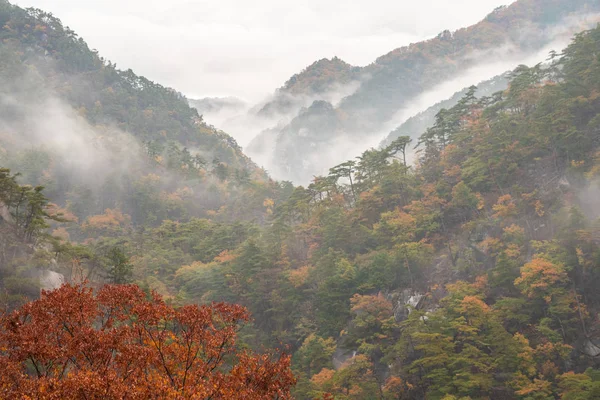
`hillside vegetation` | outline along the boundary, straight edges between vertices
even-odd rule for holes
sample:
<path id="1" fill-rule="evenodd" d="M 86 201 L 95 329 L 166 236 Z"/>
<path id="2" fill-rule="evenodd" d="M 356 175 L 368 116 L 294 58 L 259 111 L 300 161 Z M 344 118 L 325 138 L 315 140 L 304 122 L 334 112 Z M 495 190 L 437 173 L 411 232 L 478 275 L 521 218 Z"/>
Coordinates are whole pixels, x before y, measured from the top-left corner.
<path id="1" fill-rule="evenodd" d="M 0 170 L 0 279 L 2 305 L 11 309 L 36 296 L 45 272 L 58 272 L 74 284 L 86 280 L 89 286 L 134 283 L 174 306 L 228 302 L 246 307 L 253 319 L 238 332 L 240 343 L 258 352 L 266 346 L 288 349 L 297 383 L 292 392 L 297 399 L 564 399 L 591 400 L 600 397 L 600 291 L 600 27 L 578 34 L 562 53 L 554 53 L 548 66 L 520 66 L 510 74 L 508 89 L 477 98 L 474 86 L 453 106 L 441 110 L 417 142 L 401 135 L 384 148 L 365 150 L 360 157 L 337 165 L 305 187 L 271 181 L 236 148 L 225 134 L 203 124 L 180 96 L 152 83 L 134 84 L 107 62 L 60 67 L 60 59 L 86 45 L 44 13 L 2 5 L 4 49 L 11 57 L 0 57 L 0 74 L 18 86 L 1 97 L 18 99 L 14 108 L 3 108 L 0 165 L 13 168 Z M 41 73 L 50 82 L 69 82 L 67 93 L 54 84 L 47 92 L 69 110 L 86 108 L 59 126 L 82 137 L 115 138 L 117 147 L 98 145 L 110 162 L 70 164 L 69 155 L 37 133 L 40 149 L 18 143 L 43 127 L 57 136 L 50 119 L 41 125 L 21 106 L 36 107 L 38 84 L 25 86 Z M 112 184 L 96 185 L 105 172 L 96 167 L 116 168 L 124 158 L 133 162 Z M 108 69 L 114 82 L 78 92 L 77 88 Z M 134 160 L 134 152 L 119 145 L 123 133 L 140 144 L 140 162 Z M 326 117 L 338 111 L 325 103 L 317 103 L 308 111 Z M 152 96 L 138 108 L 148 89 L 170 100 L 164 104 Z M 416 144 L 418 152 L 414 166 L 406 162 L 407 152 Z M 536 19 L 547 24 L 551 15 L 534 8 Z M 168 132 L 163 136 L 150 120 L 136 119 L 147 114 Z M 63 43 L 57 38 L 70 38 L 59 51 L 42 43 Z M 175 144 L 180 158 L 168 160 L 170 144 Z M 94 99 L 94 103 L 77 103 L 78 96 Z M 96 100 L 102 103 L 97 115 L 92 111 Z M 119 95 L 114 103 L 100 96 Z M 187 112 L 192 122 L 178 121 Z M 53 64 L 47 71 L 38 62 Z M 0 346 L 0 358 L 9 353 Z"/>

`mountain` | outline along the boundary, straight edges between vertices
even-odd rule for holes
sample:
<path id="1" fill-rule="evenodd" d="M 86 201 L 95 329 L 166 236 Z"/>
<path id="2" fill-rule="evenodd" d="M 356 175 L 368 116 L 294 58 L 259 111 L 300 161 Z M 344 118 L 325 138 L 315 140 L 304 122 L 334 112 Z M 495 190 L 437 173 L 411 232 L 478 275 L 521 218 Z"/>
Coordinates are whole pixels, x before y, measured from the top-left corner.
<path id="1" fill-rule="evenodd" d="M 39 10 L 23 10 L 2 0 L 0 4 L 0 54 L 1 104 L 0 161 L 3 165 L 23 172 L 22 181 L 35 185 L 43 184 L 55 200 L 70 207 L 80 220 L 118 206 L 136 222 L 156 217 L 156 223 L 169 216 L 181 213 L 199 216 L 226 205 L 221 199 L 228 185 L 237 184 L 241 188 L 254 178 L 269 184 L 269 179 L 244 153 L 232 137 L 206 123 L 182 94 L 136 75 L 132 70 L 123 71 L 88 48 L 85 42 L 51 15 Z M 142 202 L 131 197 L 131 188 L 142 184 L 150 197 Z M 161 215 L 143 209 L 143 204 L 153 204 L 154 208 L 162 202 L 164 207 Z M 178 200 L 167 206 L 169 193 Z M 99 195 L 93 202 L 89 197 L 92 193 Z M 188 193 L 181 199 L 180 191 Z"/>
<path id="2" fill-rule="evenodd" d="M 381 142 L 380 147 L 384 147 L 389 145 L 397 138 L 403 136 L 407 136 L 414 140 L 419 138 L 425 131 L 434 125 L 436 116 L 442 109 L 448 109 L 456 105 L 467 93 L 470 88 L 465 88 L 460 91 L 455 93 L 451 98 L 441 101 L 409 118 L 395 129 Z M 497 76 L 489 80 L 484 81 L 477 84 L 475 94 L 478 97 L 491 96 L 495 93 L 507 89 L 510 78 L 510 72 Z"/>
<path id="3" fill-rule="evenodd" d="M 307 187 L 272 180 L 246 157 L 230 136 L 205 123 L 182 95 L 102 60 L 52 15 L 0 2 L 0 259 L 0 303 L 6 311 L 0 318 L 0 398 L 14 398 L 14 392 L 36 397 L 75 392 L 122 398 L 122 393 L 106 383 L 139 377 L 140 397 L 186 398 L 186 371 L 196 371 L 194 394 L 216 393 L 214 398 L 381 399 L 597 399 L 600 392 L 600 121 L 600 27 L 578 33 L 564 51 L 552 54 L 547 64 L 522 65 L 489 82 L 459 80 L 459 93 L 420 116 L 413 124 L 435 117 L 417 140 L 403 135 L 376 149 L 351 135 L 361 155 L 333 163 L 345 146 L 318 135 L 318 129 L 348 136 L 343 108 L 317 98 L 277 129 L 277 146 L 291 149 L 284 155 L 301 164 L 313 143 L 331 144 L 328 173 L 317 175 Z M 531 10 L 540 21 L 558 20 L 559 0 Z M 415 144 L 419 150 L 415 164 L 407 163 L 405 155 Z M 283 348 L 287 354 L 277 356 L 264 348 Z M 401 125 L 397 134 L 411 132 L 412 124 Z M 286 144 L 294 135 L 305 140 Z"/>
<path id="4" fill-rule="evenodd" d="M 248 150 L 254 159 L 265 160 L 264 165 L 276 177 L 306 184 L 315 175 L 325 172 L 331 160 L 329 148 L 343 147 L 344 151 L 334 151 L 334 163 L 358 154 L 356 143 L 366 144 L 379 142 L 394 127 L 389 127 L 397 113 L 409 107 L 414 100 L 427 91 L 435 91 L 439 85 L 457 80 L 462 81 L 477 68 L 488 70 L 478 80 L 486 80 L 516 66 L 539 52 L 537 61 L 543 61 L 551 46 L 563 46 L 570 36 L 576 32 L 595 25 L 599 20 L 600 5 L 596 1 L 582 0 L 559 0 L 550 2 L 539 0 L 520 0 L 507 7 L 500 7 L 476 25 L 453 32 L 445 31 L 432 39 L 394 50 L 364 68 L 353 69 L 340 61 L 337 68 L 327 68 L 326 72 L 336 70 L 336 74 L 329 74 L 316 82 L 327 81 L 327 87 L 343 87 L 351 78 L 356 84 L 341 97 L 332 102 L 312 89 L 315 75 L 319 70 L 315 63 L 285 85 L 281 94 L 276 93 L 275 98 L 264 107 L 276 109 L 280 114 L 270 111 L 268 117 L 278 116 L 267 132 L 257 136 L 257 142 L 271 141 L 276 143 L 272 149 L 260 149 L 256 143 L 250 143 Z M 336 130 L 310 127 L 311 122 L 305 127 L 300 127 L 297 120 L 294 127 L 286 126 L 296 117 L 302 118 L 303 108 L 308 108 L 307 99 L 314 101 L 328 101 L 335 108 L 337 117 Z M 425 108 L 432 105 L 473 82 L 458 84 L 450 93 L 429 103 Z M 309 153 L 296 155 L 294 150 L 299 147 L 310 147 Z M 318 137 L 319 140 L 304 144 L 306 137 Z M 282 126 L 274 136 L 273 128 L 276 124 Z M 295 154 L 294 158 L 286 158 L 290 154 Z"/>
<path id="5" fill-rule="evenodd" d="M 309 106 L 315 99 L 326 100 L 332 103 L 338 101 L 356 89 L 361 78 L 362 68 L 354 67 L 335 56 L 331 59 L 322 59 L 305 68 L 302 72 L 293 76 L 280 88 L 276 92 L 272 99 L 260 106 L 257 115 L 269 118 L 296 112 L 301 108 Z"/>
<path id="6" fill-rule="evenodd" d="M 245 155 L 232 136 L 207 124 L 181 93 L 137 75 L 131 70 L 123 71 L 91 50 L 84 41 L 51 14 L 35 9 L 23 9 L 0 0 L 0 162 L 0 166 L 19 173 L 11 182 L 12 173 L 3 170 L 8 187 L 36 188 L 31 201 L 44 202 L 34 197 L 42 188 L 52 210 L 41 215 L 64 215 L 70 223 L 60 228 L 56 223 L 64 217 L 52 219 L 52 232 L 67 243 L 95 243 L 97 238 L 112 238 L 126 232 L 143 231 L 170 221 L 184 222 L 202 218 L 218 221 L 264 221 L 270 209 L 263 204 L 275 204 L 283 193 L 280 184 L 273 181 Z M 19 299 L 22 294 L 39 292 L 38 275 L 44 269 L 52 269 L 64 274 L 67 268 L 50 255 L 47 234 L 37 237 L 38 227 L 35 235 L 10 230 L 1 232 L 0 280 L 3 292 L 10 299 Z M 12 209 L 13 195 L 0 200 L 3 221 L 18 221 L 21 204 Z M 89 262 L 97 266 L 107 261 L 106 252 L 116 244 L 97 244 L 91 253 L 85 250 Z M 39 260 L 29 259 L 30 263 L 19 263 L 40 252 L 46 254 Z"/>
<path id="7" fill-rule="evenodd" d="M 548 66 L 520 66 L 511 73 L 508 88 L 491 97 L 478 97 L 470 90 L 453 106 L 437 116 L 433 125 L 421 137 L 418 163 L 411 167 L 404 164 L 399 144 L 365 151 L 359 158 L 331 167 L 329 175 L 316 177 L 307 188 L 298 187 L 287 202 L 276 208 L 270 236 L 265 237 L 263 254 L 277 254 L 272 272 L 279 270 L 280 279 L 246 289 L 255 295 L 254 311 L 271 318 L 270 332 L 295 344 L 294 367 L 299 380 L 295 390 L 296 398 L 421 398 L 526 399 L 542 395 L 548 398 L 596 398 L 600 387 L 597 358 L 600 353 L 598 313 L 600 302 L 597 290 L 600 241 L 598 191 L 600 138 L 599 66 L 600 28 L 577 35 L 573 43 Z M 239 257 L 256 256 L 258 249 L 243 249 Z M 324 106 L 314 112 L 330 115 Z M 235 271 L 239 261 L 230 264 Z"/>

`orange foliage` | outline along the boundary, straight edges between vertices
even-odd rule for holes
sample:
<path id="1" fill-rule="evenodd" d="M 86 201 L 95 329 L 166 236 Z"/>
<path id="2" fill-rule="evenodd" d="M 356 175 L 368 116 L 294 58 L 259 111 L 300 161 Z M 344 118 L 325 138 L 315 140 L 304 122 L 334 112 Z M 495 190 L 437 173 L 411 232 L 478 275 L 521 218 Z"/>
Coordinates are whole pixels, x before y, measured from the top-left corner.
<path id="1" fill-rule="evenodd" d="M 402 398 L 401 396 L 405 393 L 407 389 L 411 389 L 412 385 L 409 383 L 405 382 L 400 378 L 396 376 L 392 376 L 387 379 L 383 388 L 384 393 L 392 395 L 397 396 L 397 398 Z"/>
<path id="2" fill-rule="evenodd" d="M 475 281 L 472 286 L 477 289 L 477 290 L 482 291 L 487 288 L 488 282 L 488 278 L 486 275 L 482 275 L 477 277 L 476 277 Z"/>
<path id="3" fill-rule="evenodd" d="M 104 214 L 92 216 L 88 217 L 82 225 L 83 229 L 114 230 L 115 230 L 125 225 L 127 225 L 131 222 L 131 218 L 128 214 L 123 214 L 120 210 L 116 209 L 106 209 Z"/>
<path id="4" fill-rule="evenodd" d="M 552 383 L 545 380 L 541 380 L 536 378 L 530 383 L 516 392 L 519 396 L 525 396 L 533 393 L 538 396 L 545 396 L 539 398 L 548 398 L 552 393 Z"/>
<path id="5" fill-rule="evenodd" d="M 388 301 L 381 293 L 376 296 L 355 294 L 351 299 L 351 311 L 355 313 L 362 313 L 362 312 L 370 314 L 380 319 L 389 318 L 393 313 L 393 307 L 390 301 Z"/>
<path id="6" fill-rule="evenodd" d="M 274 201 L 272 199 L 268 198 L 266 198 L 263 203 L 263 206 L 267 208 L 272 208 L 274 205 Z"/>
<path id="7" fill-rule="evenodd" d="M 52 236 L 55 237 L 56 237 L 64 241 L 69 241 L 70 239 L 70 235 L 67 230 L 63 227 L 61 227 L 54 230 L 53 229 Z"/>
<path id="8" fill-rule="evenodd" d="M 495 211 L 494 218 L 507 218 L 516 215 L 516 206 L 513 201 L 512 196 L 507 194 L 502 196 L 498 198 L 497 203 L 491 208 Z"/>
<path id="9" fill-rule="evenodd" d="M 457 181 L 460 177 L 462 172 L 460 167 L 459 165 L 455 165 L 453 166 L 448 168 L 444 170 L 444 175 L 450 178 L 456 178 Z"/>
<path id="10" fill-rule="evenodd" d="M 244 399 L 291 398 L 289 391 L 295 381 L 290 369 L 290 357 L 284 354 L 276 358 L 268 354 L 259 355 L 236 348 L 236 334 L 239 322 L 248 320 L 248 314 L 242 306 L 219 303 L 208 306 L 189 305 L 178 309 L 171 308 L 156 293 L 149 298 L 136 285 L 105 286 L 96 295 L 87 287 L 66 285 L 55 291 L 43 293 L 42 299 L 26 304 L 21 309 L 0 318 L 0 399 L 80 399 L 84 398 L 105 399 L 123 399 L 125 393 L 131 399 Z"/>
<path id="11" fill-rule="evenodd" d="M 486 313 L 490 311 L 489 306 L 479 298 L 475 296 L 465 296 L 461 303 L 461 311 L 464 313 L 470 313 L 468 314 L 479 313 L 481 312 Z"/>
<path id="12" fill-rule="evenodd" d="M 74 214 L 67 210 L 53 203 L 49 203 L 47 207 L 46 211 L 50 216 L 59 218 L 68 222 L 78 222 L 78 217 Z"/>
<path id="13" fill-rule="evenodd" d="M 320 387 L 322 386 L 331 380 L 335 374 L 335 370 L 324 368 L 320 371 L 320 372 L 316 374 L 311 378 L 311 382 L 317 386 Z"/>
<path id="14" fill-rule="evenodd" d="M 219 255 L 214 258 L 214 261 L 220 263 L 226 263 L 231 262 L 237 259 L 238 255 L 228 250 L 223 250 Z"/>
<path id="15" fill-rule="evenodd" d="M 303 286 L 306 282 L 313 268 L 312 266 L 308 265 L 295 270 L 291 270 L 289 273 L 289 279 L 290 283 L 296 288 Z"/>

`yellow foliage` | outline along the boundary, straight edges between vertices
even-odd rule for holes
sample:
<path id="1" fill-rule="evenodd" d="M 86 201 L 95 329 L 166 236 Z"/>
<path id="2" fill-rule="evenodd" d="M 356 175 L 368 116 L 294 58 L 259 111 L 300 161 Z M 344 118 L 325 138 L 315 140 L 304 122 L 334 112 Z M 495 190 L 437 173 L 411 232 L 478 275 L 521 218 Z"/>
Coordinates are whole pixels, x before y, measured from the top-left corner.
<path id="1" fill-rule="evenodd" d="M 296 288 L 298 288 L 305 284 L 310 274 L 314 267 L 307 265 L 295 270 L 291 270 L 289 273 L 288 278 L 291 284 Z"/>
<path id="2" fill-rule="evenodd" d="M 488 237 L 481 242 L 480 245 L 481 248 L 484 253 L 493 255 L 495 253 L 500 250 L 501 243 L 499 239 L 492 237 Z"/>
<path id="3" fill-rule="evenodd" d="M 266 208 L 267 214 L 271 215 L 273 213 L 274 201 L 270 198 L 266 198 L 263 203 L 263 206 Z"/>
<path id="4" fill-rule="evenodd" d="M 476 196 L 478 200 L 477 209 L 479 211 L 483 210 L 485 206 L 485 202 L 483 197 L 480 193 L 476 193 L 475 196 Z"/>
<path id="5" fill-rule="evenodd" d="M 591 180 L 599 176 L 600 176 L 600 151 L 599 151 L 595 154 L 594 158 L 594 162 L 592 168 L 586 173 L 586 177 Z"/>
<path id="6" fill-rule="evenodd" d="M 521 248 L 517 244 L 511 243 L 510 243 L 505 250 L 505 254 L 510 258 L 518 258 L 521 254 Z"/>
<path id="7" fill-rule="evenodd" d="M 520 227 L 519 225 L 513 224 L 509 226 L 504 228 L 503 231 L 505 234 L 511 237 L 524 235 L 525 231 L 524 228 Z"/>
<path id="8" fill-rule="evenodd" d="M 529 297 L 534 297 L 538 294 L 546 294 L 543 296 L 546 301 L 549 301 L 550 297 L 547 292 L 566 280 L 567 276 L 562 266 L 538 257 L 526 264 L 521 269 L 521 276 L 515 280 L 515 285 L 521 289 L 521 291 Z"/>
<path id="9" fill-rule="evenodd" d="M 161 197 L 166 200 L 168 201 L 175 202 L 180 202 L 183 200 L 177 192 L 172 193 L 164 192 L 164 190 L 161 194 Z"/>
<path id="10" fill-rule="evenodd" d="M 206 268 L 206 264 L 202 263 L 203 262 L 196 261 L 189 265 L 186 265 L 181 267 L 176 271 L 175 275 L 176 277 L 180 277 L 188 273 L 197 271 Z"/>
<path id="11" fill-rule="evenodd" d="M 516 205 L 515 205 L 511 195 L 507 194 L 502 196 L 498 198 L 497 203 L 491 208 L 495 211 L 494 218 L 507 218 L 516 215 Z"/>
<path id="12" fill-rule="evenodd" d="M 160 182 L 161 178 L 160 176 L 156 174 L 150 173 L 141 178 L 139 182 L 145 184 L 152 184 Z"/>
<path id="13" fill-rule="evenodd" d="M 544 207 L 541 201 L 540 200 L 536 200 L 536 201 L 534 204 L 535 209 L 538 216 L 541 217 L 545 214 Z"/>
<path id="14" fill-rule="evenodd" d="M 268 198 L 266 198 L 263 203 L 263 206 L 267 208 L 272 208 L 274 205 L 274 201 L 272 199 Z"/>
<path id="15" fill-rule="evenodd" d="M 585 165 L 585 161 L 583 160 L 578 160 L 580 161 L 574 160 L 571 161 L 571 166 L 575 168 L 577 168 L 581 167 Z"/>

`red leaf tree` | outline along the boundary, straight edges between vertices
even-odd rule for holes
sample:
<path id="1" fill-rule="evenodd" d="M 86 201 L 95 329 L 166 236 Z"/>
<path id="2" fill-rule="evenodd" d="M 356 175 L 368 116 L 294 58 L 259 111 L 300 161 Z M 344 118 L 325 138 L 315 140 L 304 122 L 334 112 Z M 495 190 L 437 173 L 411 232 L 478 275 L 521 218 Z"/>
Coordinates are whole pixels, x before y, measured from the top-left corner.
<path id="1" fill-rule="evenodd" d="M 290 370 L 290 357 L 286 355 L 257 354 L 236 347 L 236 335 L 240 322 L 247 321 L 249 316 L 244 307 L 219 303 L 208 306 L 189 305 L 177 309 L 168 305 L 157 295 L 148 296 L 135 285 L 106 286 L 95 295 L 90 287 L 66 285 L 57 290 L 43 293 L 41 299 L 27 304 L 20 309 L 0 317 L 0 398 L 79 399 L 288 399 L 290 388 L 296 382 Z"/>

